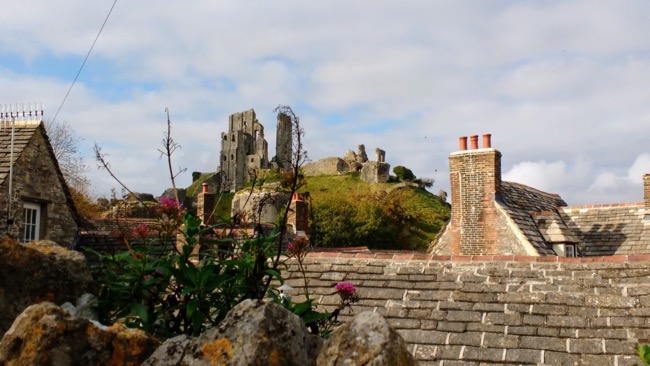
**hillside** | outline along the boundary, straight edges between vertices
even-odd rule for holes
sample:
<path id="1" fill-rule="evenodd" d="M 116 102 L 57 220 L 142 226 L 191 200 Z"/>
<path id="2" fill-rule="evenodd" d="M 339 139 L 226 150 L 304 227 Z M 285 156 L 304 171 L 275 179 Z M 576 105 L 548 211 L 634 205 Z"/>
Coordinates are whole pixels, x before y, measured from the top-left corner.
<path id="1" fill-rule="evenodd" d="M 307 178 L 307 185 L 300 190 L 310 193 L 312 208 L 310 222 L 310 237 L 313 244 L 317 246 L 337 247 L 350 246 L 367 246 L 371 248 L 425 250 L 450 216 L 450 206 L 435 195 L 421 188 L 397 183 L 370 183 L 362 181 L 357 173 L 333 176 L 313 176 Z"/>

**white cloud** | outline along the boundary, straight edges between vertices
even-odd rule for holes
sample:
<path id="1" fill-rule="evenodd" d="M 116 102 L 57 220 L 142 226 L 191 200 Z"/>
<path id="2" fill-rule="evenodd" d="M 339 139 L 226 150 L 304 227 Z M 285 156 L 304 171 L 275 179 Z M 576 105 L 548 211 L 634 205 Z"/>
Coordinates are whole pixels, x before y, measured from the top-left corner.
<path id="1" fill-rule="evenodd" d="M 414 1 L 311 2 L 297 1 L 189 1 L 163 4 L 152 0 L 118 2 L 59 118 L 67 121 L 84 140 L 84 149 L 91 163 L 90 148 L 96 140 L 110 155 L 114 167 L 137 190 L 158 194 L 170 184 L 156 152 L 165 127 L 164 107 L 170 107 L 174 137 L 182 146 L 175 163 L 191 171 L 216 169 L 220 132 L 226 129 L 227 115 L 254 107 L 265 128 L 270 147 L 274 146 L 275 106 L 289 103 L 301 118 L 306 131 L 306 147 L 313 159 L 341 154 L 361 143 L 386 150 L 389 164 L 409 166 L 418 176 L 434 176 L 437 188 L 448 189 L 447 155 L 456 149 L 458 136 L 492 132 L 494 145 L 503 153 L 504 174 L 536 187 L 560 193 L 570 203 L 634 197 L 633 179 L 626 176 L 648 168 L 640 157 L 648 155 L 647 132 L 650 128 L 650 106 L 647 102 L 647 87 L 650 83 L 650 47 L 647 42 L 647 18 L 650 6 L 646 1 L 596 3 L 585 0 L 538 2 L 504 1 Z M 52 118 L 113 2 L 6 0 L 0 13 L 0 103 L 46 102 L 46 113 Z M 91 174 L 98 191 L 106 192 L 111 185 L 102 171 Z M 630 196 L 610 193 L 616 185 L 630 188 Z M 332 115 L 339 116 L 339 123 L 331 124 Z"/>

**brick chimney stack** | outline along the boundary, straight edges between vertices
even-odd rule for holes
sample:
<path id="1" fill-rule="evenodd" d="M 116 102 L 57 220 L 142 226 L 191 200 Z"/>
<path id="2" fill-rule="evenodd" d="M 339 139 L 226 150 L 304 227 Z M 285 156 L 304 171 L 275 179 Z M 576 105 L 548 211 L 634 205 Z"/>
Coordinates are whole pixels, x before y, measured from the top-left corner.
<path id="1" fill-rule="evenodd" d="M 290 211 L 287 220 L 287 224 L 293 226 L 295 232 L 302 231 L 306 234 L 308 233 L 308 226 L 309 222 L 308 217 L 308 203 L 304 200 L 308 194 L 304 195 L 299 193 L 295 193 L 292 198 L 290 205 Z"/>
<path id="2" fill-rule="evenodd" d="M 496 225 L 497 215 L 494 198 L 501 186 L 501 153 L 491 147 L 491 134 L 483 134 L 483 148 L 478 148 L 478 135 L 470 136 L 471 149 L 467 151 L 467 137 L 460 137 L 459 142 L 460 150 L 449 155 L 452 210 L 451 224 L 449 229 L 452 236 L 452 254 L 457 255 L 491 255 L 498 254 L 498 249 L 496 241 Z"/>
<path id="3" fill-rule="evenodd" d="M 202 190 L 197 196 L 197 216 L 201 219 L 203 224 L 207 225 L 212 223 L 212 213 L 215 207 L 215 194 L 209 192 L 209 187 L 208 183 L 203 182 L 202 185 Z"/>
<path id="4" fill-rule="evenodd" d="M 643 175 L 643 200 L 645 201 L 646 217 L 650 217 L 650 173 Z"/>

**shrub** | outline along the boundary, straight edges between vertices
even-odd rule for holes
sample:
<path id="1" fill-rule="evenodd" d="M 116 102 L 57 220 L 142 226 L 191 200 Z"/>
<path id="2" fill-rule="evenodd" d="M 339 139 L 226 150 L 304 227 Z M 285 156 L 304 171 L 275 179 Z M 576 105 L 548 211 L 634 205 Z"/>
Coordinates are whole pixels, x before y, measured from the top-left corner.
<path id="1" fill-rule="evenodd" d="M 411 170 L 403 166 L 396 166 L 393 168 L 393 172 L 397 178 L 401 181 L 408 180 L 406 181 L 411 181 L 415 179 L 415 176 Z"/>

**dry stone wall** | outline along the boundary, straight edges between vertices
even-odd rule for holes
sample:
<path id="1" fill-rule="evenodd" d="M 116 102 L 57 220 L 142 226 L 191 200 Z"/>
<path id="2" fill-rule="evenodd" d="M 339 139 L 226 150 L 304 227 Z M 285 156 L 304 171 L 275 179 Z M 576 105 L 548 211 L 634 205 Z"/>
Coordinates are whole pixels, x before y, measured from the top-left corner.
<path id="1" fill-rule="evenodd" d="M 332 286 L 344 280 L 359 287 L 361 301 L 353 309 L 353 314 L 343 314 L 342 319 L 367 310 L 383 314 L 409 345 L 409 349 L 421 365 L 485 365 L 489 364 L 556 365 L 630 365 L 640 362 L 633 351 L 637 343 L 650 343 L 650 256 L 617 256 L 582 259 L 551 257 L 497 256 L 464 256 L 448 257 L 385 252 L 345 253 L 324 252 L 308 254 L 305 267 L 311 293 L 319 305 L 331 310 L 339 302 Z M 287 283 L 295 288 L 294 301 L 301 301 L 302 278 L 294 261 L 289 267 Z"/>

